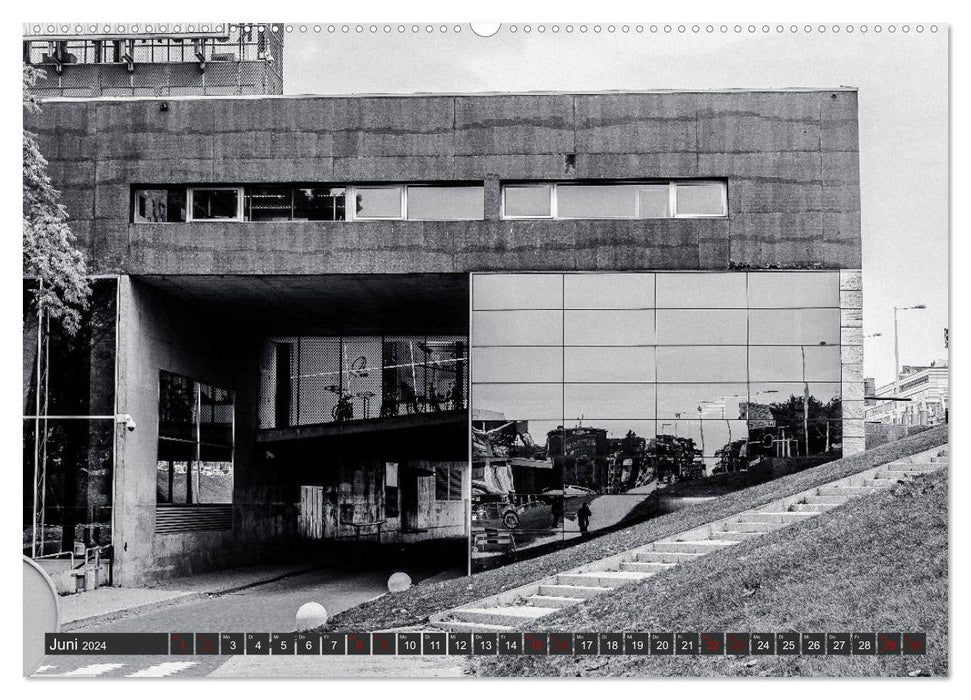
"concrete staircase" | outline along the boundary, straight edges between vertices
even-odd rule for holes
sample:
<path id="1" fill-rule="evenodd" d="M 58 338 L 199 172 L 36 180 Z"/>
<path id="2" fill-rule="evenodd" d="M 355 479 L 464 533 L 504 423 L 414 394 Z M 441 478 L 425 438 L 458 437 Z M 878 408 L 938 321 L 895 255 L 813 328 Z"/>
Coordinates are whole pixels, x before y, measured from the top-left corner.
<path id="1" fill-rule="evenodd" d="M 684 563 L 703 557 L 707 554 L 814 517 L 854 498 L 879 492 L 902 480 L 947 467 L 947 444 L 922 453 L 878 466 L 868 470 L 619 554 L 431 616 L 431 626 L 455 632 L 506 632 L 619 587 L 644 580 Z"/>

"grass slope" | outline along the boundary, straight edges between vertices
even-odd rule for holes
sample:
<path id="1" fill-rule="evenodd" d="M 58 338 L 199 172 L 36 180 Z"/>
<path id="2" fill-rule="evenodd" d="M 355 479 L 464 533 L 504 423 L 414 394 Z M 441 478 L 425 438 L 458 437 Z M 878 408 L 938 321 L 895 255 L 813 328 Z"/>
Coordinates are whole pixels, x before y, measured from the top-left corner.
<path id="1" fill-rule="evenodd" d="M 717 657 L 535 657 L 469 658 L 469 672 L 484 676 L 812 676 L 816 677 L 853 676 L 948 675 L 948 610 L 947 473 L 941 471 L 901 483 L 882 493 L 852 501 L 815 518 L 723 550 L 551 616 L 531 628 L 546 631 L 638 631 L 861 632 L 926 631 L 929 651 L 926 656 L 841 657 L 779 656 Z"/>
<path id="2" fill-rule="evenodd" d="M 328 625 L 326 631 L 368 631 L 412 625 L 426 621 L 429 615 L 624 551 L 852 474 L 892 460 L 918 453 L 947 442 L 947 426 L 941 426 L 887 445 L 726 495 L 712 501 L 687 508 L 542 556 L 474 575 L 445 581 L 418 585 L 403 593 L 389 594 L 336 615 Z"/>

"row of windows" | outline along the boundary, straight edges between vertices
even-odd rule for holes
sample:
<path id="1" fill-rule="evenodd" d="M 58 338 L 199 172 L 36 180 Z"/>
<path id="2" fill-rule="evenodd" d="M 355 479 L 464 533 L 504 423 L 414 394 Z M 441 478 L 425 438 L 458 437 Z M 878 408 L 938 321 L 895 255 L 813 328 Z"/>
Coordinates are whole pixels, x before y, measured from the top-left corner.
<path id="1" fill-rule="evenodd" d="M 484 220 L 484 187 L 471 185 L 375 185 L 328 187 L 258 186 L 152 187 L 134 189 L 132 220 L 136 223 L 153 223 L 199 221 L 357 221 L 410 220 L 421 221 Z M 727 188 L 724 182 L 685 182 L 615 183 L 589 184 L 545 183 L 507 185 L 502 188 L 502 218 L 507 219 L 639 219 L 685 217 L 721 217 L 727 215 Z"/>

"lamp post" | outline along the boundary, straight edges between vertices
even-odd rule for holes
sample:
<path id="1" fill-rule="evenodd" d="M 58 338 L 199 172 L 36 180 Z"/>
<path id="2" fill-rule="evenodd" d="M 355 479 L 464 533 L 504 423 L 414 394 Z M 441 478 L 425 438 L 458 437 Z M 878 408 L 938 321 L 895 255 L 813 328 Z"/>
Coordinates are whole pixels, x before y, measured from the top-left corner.
<path id="1" fill-rule="evenodd" d="M 899 398 L 899 382 L 900 374 L 899 351 L 898 316 L 898 312 L 902 310 L 920 310 L 928 308 L 923 304 L 902 307 L 894 306 L 894 396 Z"/>

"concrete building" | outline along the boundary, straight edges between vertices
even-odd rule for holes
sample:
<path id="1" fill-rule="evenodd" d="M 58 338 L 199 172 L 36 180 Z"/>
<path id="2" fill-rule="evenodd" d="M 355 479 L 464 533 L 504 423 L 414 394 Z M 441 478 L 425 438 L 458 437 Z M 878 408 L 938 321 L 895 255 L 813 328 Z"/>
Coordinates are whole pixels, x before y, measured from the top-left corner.
<path id="1" fill-rule="evenodd" d="M 393 542 L 470 537 L 472 415 L 524 423 L 541 450 L 526 456 L 560 464 L 546 436 L 581 426 L 604 431 L 608 440 L 690 438 L 704 463 L 716 465 L 726 445 L 748 439 L 748 420 L 739 408 L 751 402 L 774 405 L 771 440 L 795 440 L 793 456 L 836 457 L 863 449 L 862 307 L 857 93 L 840 89 L 687 92 L 388 96 L 130 97 L 51 98 L 30 119 L 100 290 L 98 329 L 71 345 L 74 361 L 89 369 L 68 414 L 59 412 L 44 381 L 61 370 L 49 348 L 67 341 L 34 322 L 25 332 L 25 484 L 38 483 L 44 501 L 25 493 L 25 542 L 46 553 L 83 538 L 112 543 L 115 582 L 123 584 L 250 561 L 313 538 Z M 588 498 L 638 498 L 585 474 Z M 555 508 L 556 494 L 545 492 L 518 499 Z M 563 520 L 535 526 L 558 538 Z M 559 477 L 563 495 L 581 492 Z"/>
<path id="2" fill-rule="evenodd" d="M 949 373 L 948 362 L 945 358 L 933 362 L 928 366 L 903 366 L 897 382 L 890 382 L 875 389 L 872 400 L 868 401 L 865 410 L 866 421 L 870 422 L 910 426 L 931 426 L 946 423 L 949 404 Z"/>

